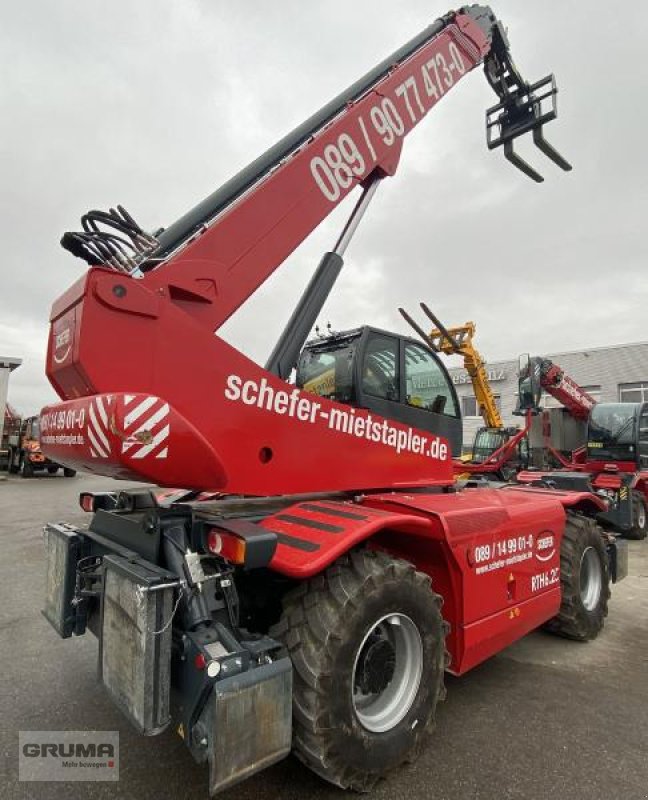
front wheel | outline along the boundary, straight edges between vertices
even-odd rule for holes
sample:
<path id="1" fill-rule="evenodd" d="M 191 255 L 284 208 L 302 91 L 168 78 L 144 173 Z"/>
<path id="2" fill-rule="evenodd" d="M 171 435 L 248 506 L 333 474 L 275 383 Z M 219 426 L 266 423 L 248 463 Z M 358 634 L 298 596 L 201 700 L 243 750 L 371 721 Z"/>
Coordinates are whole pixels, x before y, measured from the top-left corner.
<path id="1" fill-rule="evenodd" d="M 631 497 L 632 511 L 632 528 L 625 533 L 626 538 L 636 540 L 644 540 L 648 534 L 648 516 L 646 506 L 646 501 L 643 493 L 632 489 Z"/>
<path id="2" fill-rule="evenodd" d="M 294 666 L 294 752 L 315 773 L 339 787 L 366 791 L 390 770 L 416 757 L 434 723 L 435 707 L 444 694 L 443 679 L 445 664 L 445 625 L 440 614 L 441 598 L 431 590 L 430 579 L 410 564 L 379 552 L 362 550 L 344 556 L 323 573 L 286 596 L 281 620 L 270 633 L 285 644 Z"/>
<path id="3" fill-rule="evenodd" d="M 47 467 L 47 470 L 48 474 L 52 475 L 57 473 L 58 469 L 58 467 L 51 465 Z"/>
<path id="4" fill-rule="evenodd" d="M 560 554 L 560 578 L 562 597 L 558 615 L 545 624 L 545 628 L 552 633 L 579 641 L 587 641 L 596 638 L 602 629 L 608 612 L 609 588 L 609 564 L 602 531 L 592 519 L 568 513 Z"/>
<path id="5" fill-rule="evenodd" d="M 76 476 L 76 470 L 67 467 L 63 469 L 63 473 L 64 477 L 71 478 Z"/>

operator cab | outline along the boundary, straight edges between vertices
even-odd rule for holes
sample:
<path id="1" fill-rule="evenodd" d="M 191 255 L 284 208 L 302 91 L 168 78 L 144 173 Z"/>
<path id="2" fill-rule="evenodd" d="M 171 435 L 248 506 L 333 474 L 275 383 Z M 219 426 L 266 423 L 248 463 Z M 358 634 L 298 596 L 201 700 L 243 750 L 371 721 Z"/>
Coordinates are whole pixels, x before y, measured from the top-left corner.
<path id="1" fill-rule="evenodd" d="M 501 448 L 508 442 L 510 438 L 518 433 L 518 429 L 514 427 L 500 428 L 486 427 L 482 427 L 477 430 L 475 436 L 470 461 L 473 463 L 483 463 L 494 453 Z M 520 462 L 520 466 L 524 466 L 528 461 L 528 440 L 525 436 L 517 446 L 517 454 Z"/>
<path id="2" fill-rule="evenodd" d="M 296 381 L 298 387 L 338 402 L 369 410 L 389 419 L 444 437 L 448 442 L 453 455 L 457 456 L 461 453 L 462 424 L 456 392 L 446 368 L 432 351 L 415 340 L 367 326 L 353 330 L 313 340 L 305 345 L 298 362 Z"/>
<path id="3" fill-rule="evenodd" d="M 641 469 L 648 468 L 648 403 L 598 403 L 591 411 L 588 427 L 587 460 L 618 462 L 631 462 Z"/>

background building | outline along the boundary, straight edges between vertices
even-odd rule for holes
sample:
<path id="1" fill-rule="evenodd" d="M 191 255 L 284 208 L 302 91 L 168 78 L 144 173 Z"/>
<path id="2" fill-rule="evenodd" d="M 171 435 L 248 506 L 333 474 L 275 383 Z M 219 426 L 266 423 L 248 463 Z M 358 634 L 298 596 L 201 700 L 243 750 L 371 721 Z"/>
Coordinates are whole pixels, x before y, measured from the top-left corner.
<path id="1" fill-rule="evenodd" d="M 637 343 L 548 354 L 544 355 L 558 365 L 596 400 L 607 402 L 635 402 L 648 401 L 648 342 Z M 517 379 L 518 363 L 517 358 L 504 361 L 488 362 L 487 368 L 492 389 L 496 397 L 505 425 L 520 425 L 520 418 L 513 415 L 517 400 Z M 477 428 L 484 424 L 478 410 L 470 379 L 464 368 L 448 368 L 461 403 L 464 422 L 464 448 L 469 448 Z M 543 407 L 551 407 L 559 405 L 551 396 L 544 395 Z"/>

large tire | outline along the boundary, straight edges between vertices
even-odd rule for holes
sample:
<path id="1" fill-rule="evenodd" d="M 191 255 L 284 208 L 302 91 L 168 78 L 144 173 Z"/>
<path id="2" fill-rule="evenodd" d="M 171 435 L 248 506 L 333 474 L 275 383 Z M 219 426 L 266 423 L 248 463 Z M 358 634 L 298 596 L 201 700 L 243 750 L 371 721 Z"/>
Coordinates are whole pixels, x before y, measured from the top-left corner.
<path id="1" fill-rule="evenodd" d="M 69 468 L 65 467 L 63 470 L 64 477 L 71 478 L 76 476 L 76 470 Z"/>
<path id="2" fill-rule="evenodd" d="M 592 519 L 568 512 L 560 556 L 560 577 L 562 596 L 559 614 L 544 625 L 546 629 L 555 634 L 578 641 L 588 641 L 596 638 L 602 629 L 607 615 L 610 590 L 609 564 L 602 531 Z"/>
<path id="3" fill-rule="evenodd" d="M 23 456 L 20 463 L 20 471 L 21 477 L 26 478 L 32 478 L 34 475 L 34 470 L 33 466 L 29 460 Z"/>
<path id="4" fill-rule="evenodd" d="M 632 512 L 632 528 L 625 533 L 625 538 L 636 540 L 644 540 L 648 534 L 648 513 L 644 496 L 640 491 L 632 490 L 631 494 Z"/>
<path id="5" fill-rule="evenodd" d="M 53 465 L 49 465 L 51 466 L 47 466 L 47 470 L 48 474 L 53 475 L 57 473 L 58 471 L 58 467 Z"/>
<path id="6" fill-rule="evenodd" d="M 379 552 L 359 550 L 338 559 L 325 573 L 304 583 L 284 598 L 284 613 L 270 634 L 284 643 L 294 666 L 293 710 L 293 748 L 297 756 L 318 775 L 339 787 L 367 791 L 384 775 L 404 762 L 414 760 L 434 724 L 436 703 L 446 695 L 443 684 L 446 626 L 441 617 L 441 598 L 432 591 L 430 579 L 410 564 Z"/>

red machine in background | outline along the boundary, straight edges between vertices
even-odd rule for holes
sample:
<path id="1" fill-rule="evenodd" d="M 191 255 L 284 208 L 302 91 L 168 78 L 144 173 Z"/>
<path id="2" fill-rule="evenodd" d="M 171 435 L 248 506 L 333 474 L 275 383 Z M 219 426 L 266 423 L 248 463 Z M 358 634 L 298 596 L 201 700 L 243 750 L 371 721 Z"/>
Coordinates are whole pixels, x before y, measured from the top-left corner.
<path id="1" fill-rule="evenodd" d="M 518 474 L 518 481 L 532 484 L 540 481 L 555 486 L 593 491 L 607 498 L 609 507 L 598 515 L 599 523 L 633 539 L 644 539 L 648 534 L 648 404 L 597 402 L 557 365 L 548 359 L 535 357 L 521 368 L 521 393 L 526 390 L 533 397 L 543 390 L 557 399 L 566 409 L 551 409 L 551 415 L 542 410 L 543 461 L 548 457 L 560 466 L 557 470 L 544 468 L 539 471 L 523 471 Z M 576 421 L 577 429 L 569 432 L 572 445 L 576 434 L 579 446 L 568 448 L 554 437 L 554 445 L 550 443 L 555 427 L 566 430 L 560 418 L 560 413 L 567 414 Z"/>
<path id="2" fill-rule="evenodd" d="M 539 362 L 540 386 L 560 402 L 574 418 L 583 420 L 587 419 L 596 402 L 591 396 L 566 374 L 562 368 L 548 359 L 542 358 Z"/>
<path id="3" fill-rule="evenodd" d="M 45 614 L 63 638 L 91 629 L 100 639 L 100 678 L 115 702 L 142 733 L 156 734 L 172 723 L 198 762 L 210 762 L 210 791 L 219 791 L 293 751 L 312 769 L 336 785 L 364 790 L 420 750 L 443 692 L 443 669 L 461 674 L 539 625 L 582 642 L 600 634 L 607 611 L 610 582 L 626 575 L 628 553 L 593 520 L 608 502 L 590 491 L 551 491 L 526 487 L 456 490 L 452 462 L 461 442 L 461 416 L 452 382 L 437 355 L 418 341 L 370 326 L 305 341 L 343 265 L 343 255 L 381 179 L 396 173 L 404 137 L 463 76 L 481 63 L 500 102 L 487 112 L 488 147 L 503 145 L 506 158 L 537 182 L 542 178 L 513 152 L 514 138 L 531 131 L 535 144 L 563 170 L 571 167 L 543 139 L 543 125 L 556 117 L 553 76 L 528 85 L 511 61 L 505 30 L 488 7 L 470 6 L 448 14 L 419 34 L 169 228 L 151 237 L 122 209 L 85 214 L 82 232 L 65 234 L 62 243 L 92 268 L 53 305 L 47 374 L 63 401 L 42 411 L 43 448 L 58 461 L 101 474 L 224 493 L 214 502 L 160 502 L 147 490 L 82 495 L 81 504 L 93 514 L 89 526 L 47 525 L 48 570 Z M 326 253 L 263 369 L 213 333 L 356 186 L 362 193 L 332 252 Z"/>

